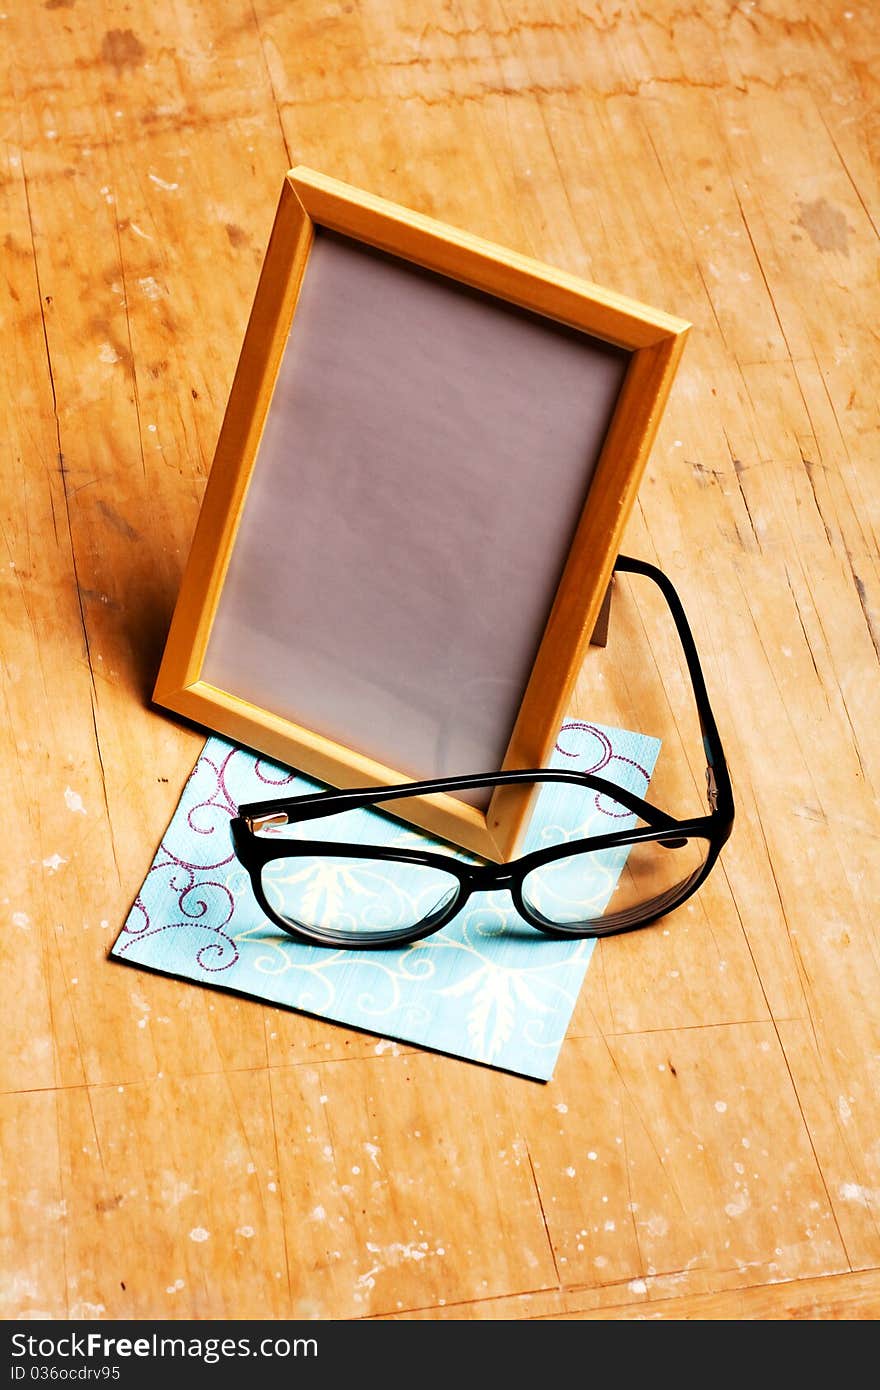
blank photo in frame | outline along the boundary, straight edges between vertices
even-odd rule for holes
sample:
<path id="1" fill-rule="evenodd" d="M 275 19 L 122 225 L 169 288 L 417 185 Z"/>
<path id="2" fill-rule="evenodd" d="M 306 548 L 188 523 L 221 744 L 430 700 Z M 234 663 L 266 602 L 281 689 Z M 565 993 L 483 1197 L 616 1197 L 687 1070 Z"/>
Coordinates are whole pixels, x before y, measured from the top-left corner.
<path id="1" fill-rule="evenodd" d="M 156 702 L 333 786 L 361 786 L 545 764 L 597 618 L 687 330 L 682 321 L 304 168 L 287 174 L 155 691 Z M 481 802 L 443 795 L 394 803 L 395 814 L 489 859 L 504 860 L 514 853 L 529 816 L 531 791 L 517 786 Z"/>

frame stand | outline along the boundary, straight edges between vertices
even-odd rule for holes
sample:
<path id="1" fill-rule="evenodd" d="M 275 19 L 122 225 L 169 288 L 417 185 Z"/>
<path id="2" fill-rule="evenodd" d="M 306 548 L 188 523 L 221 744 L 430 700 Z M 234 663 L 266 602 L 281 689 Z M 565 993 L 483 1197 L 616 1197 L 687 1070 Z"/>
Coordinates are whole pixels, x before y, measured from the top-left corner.
<path id="1" fill-rule="evenodd" d="M 601 647 L 606 647 L 608 639 L 608 632 L 611 612 L 612 590 L 614 582 L 613 577 L 609 582 L 590 640 L 590 645 Z"/>

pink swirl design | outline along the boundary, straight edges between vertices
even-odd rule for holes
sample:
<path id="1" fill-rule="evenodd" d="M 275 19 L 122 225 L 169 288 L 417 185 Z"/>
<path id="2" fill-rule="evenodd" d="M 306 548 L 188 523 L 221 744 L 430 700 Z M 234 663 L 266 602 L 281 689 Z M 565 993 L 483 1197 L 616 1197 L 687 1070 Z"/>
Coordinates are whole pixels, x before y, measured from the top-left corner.
<path id="1" fill-rule="evenodd" d="M 270 776 L 265 774 L 262 769 L 266 766 L 271 767 L 276 771 L 281 771 L 281 769 L 276 768 L 271 764 L 267 764 L 263 758 L 257 758 L 254 764 L 253 771 L 260 781 L 271 786 L 284 786 L 295 780 L 295 774 L 291 773 L 277 777 Z"/>
<path id="2" fill-rule="evenodd" d="M 141 918 L 123 926 L 118 949 L 122 955 L 135 943 L 168 931 L 196 927 L 209 937 L 196 950 L 195 961 L 203 971 L 214 973 L 231 969 L 239 959 L 239 950 L 224 928 L 233 916 L 235 900 L 225 884 L 202 875 L 234 863 L 235 856 L 224 837 L 230 819 L 236 812 L 237 804 L 226 783 L 233 758 L 244 755 L 244 750 L 232 748 L 219 765 L 204 754 L 197 762 L 187 784 L 208 778 L 206 793 L 187 813 L 186 823 L 195 834 L 205 837 L 206 855 L 198 862 L 181 858 L 164 839 L 156 859 L 147 876 L 167 873 L 166 888 L 176 895 L 181 920 L 154 925 L 141 894 L 132 906 Z M 292 772 L 277 778 L 264 772 L 259 761 L 256 770 L 260 780 L 271 785 L 282 786 L 296 779 Z M 210 926 L 203 920 L 210 911 L 215 923 Z M 218 923 L 212 908 L 218 908 L 223 919 Z"/>
<path id="3" fill-rule="evenodd" d="M 571 751 L 562 745 L 562 736 L 568 731 L 581 731 L 588 734 L 597 740 L 600 746 L 600 752 L 596 761 L 590 766 L 579 769 L 589 774 L 595 774 L 610 766 L 614 762 L 619 762 L 635 768 L 644 778 L 646 786 L 650 780 L 650 773 L 642 765 L 627 757 L 614 752 L 612 742 L 604 732 L 593 725 L 582 721 L 565 721 L 554 749 L 564 757 L 577 758 L 584 756 L 583 749 Z M 609 818 L 624 819 L 629 818 L 632 813 L 626 810 L 615 812 L 602 804 L 603 793 L 597 793 L 593 801 L 598 811 Z"/>

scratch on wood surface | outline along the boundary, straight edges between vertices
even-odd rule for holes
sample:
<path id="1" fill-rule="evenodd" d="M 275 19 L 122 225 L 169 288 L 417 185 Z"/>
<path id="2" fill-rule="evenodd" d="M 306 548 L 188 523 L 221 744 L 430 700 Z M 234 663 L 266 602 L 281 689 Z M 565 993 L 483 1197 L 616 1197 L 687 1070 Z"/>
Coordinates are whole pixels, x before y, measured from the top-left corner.
<path id="1" fill-rule="evenodd" d="M 793 360 L 791 348 L 779 310 L 747 218 L 738 189 L 733 182 L 732 189 L 739 211 L 740 217 L 751 247 L 754 258 L 759 270 L 782 339 L 785 345 L 789 360 Z"/>
<path id="2" fill-rule="evenodd" d="M 646 1264 L 639 1236 L 639 1226 L 636 1216 L 636 1205 L 633 1200 L 627 1133 L 627 1116 L 625 1106 L 621 1106 L 620 1122 L 622 1142 L 622 1151 L 627 1200 L 626 1207 L 630 1220 L 633 1238 L 635 1244 L 637 1260 L 637 1269 L 640 1276 L 644 1274 Z M 629 1097 L 628 1087 L 609 1046 L 608 1051 L 625 1093 Z"/>
<path id="3" fill-rule="evenodd" d="M 850 733 L 850 739 L 861 776 L 866 786 L 873 792 L 873 783 L 862 755 L 861 742 L 850 712 L 843 681 L 835 679 L 832 686 L 833 691 L 839 699 Z M 831 647 L 822 616 L 822 605 L 818 604 L 812 588 L 809 567 L 804 567 L 802 571 L 804 583 L 807 589 L 825 647 L 830 657 Z M 793 595 L 799 619 L 809 644 L 799 604 L 792 585 L 788 565 L 786 565 L 786 578 Z M 832 706 L 827 687 L 823 683 L 822 687 L 826 705 L 830 710 Z M 831 657 L 833 671 L 835 665 Z M 809 653 L 813 656 L 812 646 Z"/>
<path id="4" fill-rule="evenodd" d="M 817 513 L 822 523 L 829 546 L 833 548 L 834 544 L 831 530 L 825 517 L 818 497 L 813 472 L 816 465 L 802 454 L 801 456 Z"/>
<path id="5" fill-rule="evenodd" d="M 856 572 L 850 556 L 850 569 L 863 616 L 877 657 L 880 663 L 880 635 L 874 615 L 869 605 L 865 586 L 863 581 Z"/>
<path id="6" fill-rule="evenodd" d="M 642 1113 L 611 1048 L 608 1036 L 601 1035 L 607 1053 L 625 1096 L 642 1127 L 643 1131 L 681 1211 L 682 1215 L 686 1214 L 685 1204 L 676 1184 L 674 1173 L 668 1171 L 661 1150 L 655 1142 L 646 1118 Z M 626 1116 L 625 1106 L 621 1106 L 621 1120 L 623 1131 L 623 1151 L 627 1186 L 628 1208 L 633 1218 L 633 1229 L 639 1256 L 639 1265 L 642 1270 L 644 1266 L 638 1235 L 638 1229 L 633 1208 L 631 1182 L 627 1145 Z M 671 1031 L 666 1029 L 658 1031 Z"/>
<path id="7" fill-rule="evenodd" d="M 712 294 L 695 248 L 692 241 L 692 248 L 694 256 L 694 265 L 710 308 L 719 338 L 725 349 L 729 350 L 729 343 L 722 324 L 717 312 Z"/>
<path id="8" fill-rule="evenodd" d="M 285 151 L 287 167 L 291 167 L 295 162 L 291 154 L 285 131 L 281 104 L 276 90 L 267 56 L 258 18 L 254 6 L 253 0 L 249 0 L 249 5 L 251 16 L 264 69 L 278 123 L 279 131 Z"/>
<path id="9" fill-rule="evenodd" d="M 737 488 L 747 515 L 752 538 L 759 554 L 763 551 L 760 538 L 751 509 L 743 482 L 742 477 L 747 468 L 739 459 L 734 456 L 728 440 L 728 448 L 730 452 Z"/>
<path id="10" fill-rule="evenodd" d="M 538 1204 L 558 1285 L 561 1287 L 563 1282 L 561 1276 L 545 1210 L 536 1174 L 533 1160 L 527 1142 L 524 1137 L 523 1141 Z"/>
<path id="11" fill-rule="evenodd" d="M 598 975 L 599 987 L 604 998 L 607 1015 L 612 1031 L 614 1024 L 614 1015 L 604 958 L 602 942 L 600 938 L 596 943 L 591 959 L 588 979 L 592 982 L 593 976 Z M 594 1010 L 590 1004 L 588 1013 L 594 1024 L 595 1030 L 598 1034 L 603 1031 L 600 1026 Z M 582 1005 L 584 998 L 583 993 L 581 999 Z"/>
<path id="12" fill-rule="evenodd" d="M 107 791 L 106 776 L 97 719 L 97 695 L 92 658 L 70 512 L 70 497 L 64 460 L 56 387 L 45 314 L 45 303 L 42 290 L 25 160 L 22 155 L 22 175 L 30 234 L 44 348 L 52 397 L 56 444 L 64 496 L 68 537 L 81 629 L 89 675 L 89 694 L 95 743 L 100 770 L 102 791 L 113 858 L 120 886 L 122 879 Z"/>
<path id="13" fill-rule="evenodd" d="M 230 1080 L 226 1089 L 239 1124 L 245 1150 L 249 1159 L 248 1171 L 256 1172 L 258 1168 L 256 1157 L 251 1147 L 248 1121 L 242 1112 L 235 1086 Z M 275 1171 L 279 1176 L 279 1195 L 282 1213 L 282 1223 L 284 1227 L 284 1206 L 283 1185 L 280 1181 L 280 1157 L 275 1126 L 274 1106 L 267 1058 L 266 1069 L 266 1085 L 268 1092 L 273 1135 L 275 1164 Z M 288 1295 L 290 1295 L 290 1272 L 288 1264 Z M 287 1263 L 286 1252 L 286 1235 L 285 1238 L 285 1263 Z"/>
<path id="14" fill-rule="evenodd" d="M 818 359 L 814 354 L 815 365 L 836 425 L 841 444 L 849 461 L 851 456 L 847 440 L 847 433 L 841 420 L 832 394 L 828 385 L 826 374 L 822 369 Z"/>
<path id="15" fill-rule="evenodd" d="M 853 1148 L 847 1128 L 843 1123 L 835 1097 L 840 1093 L 836 1082 L 832 1093 L 827 1068 L 823 1065 L 815 1030 L 811 1028 L 807 1046 L 811 1048 L 815 1066 L 815 1078 L 836 1134 L 850 1163 L 852 1172 L 858 1173 L 864 1170 L 864 1155 Z M 791 1065 L 785 1044 L 777 1029 L 779 1043 L 824 1190 L 842 1248 L 852 1269 L 854 1263 L 838 1220 L 837 1213 L 813 1138 L 795 1073 Z M 880 1235 L 880 1223 L 870 1203 L 866 1207 L 876 1232 Z"/>
<path id="16" fill-rule="evenodd" d="M 805 646 L 813 667 L 818 687 L 826 706 L 830 709 L 828 695 L 804 621 L 797 595 L 792 584 L 790 573 L 787 566 L 784 571 L 787 585 L 793 602 L 795 612 L 803 637 Z"/>
<path id="17" fill-rule="evenodd" d="M 665 1024 L 654 1027 L 645 1027 L 639 1026 L 637 1030 L 623 1030 L 615 1032 L 609 1032 L 605 1035 L 606 1039 L 623 1039 L 635 1037 L 650 1036 L 654 1034 L 666 1034 L 672 1031 L 676 1033 L 697 1032 L 708 1029 L 716 1029 L 720 1026 L 727 1027 L 744 1027 L 760 1024 L 765 1024 L 769 1021 L 770 1011 L 768 1006 L 768 1013 L 765 1017 L 724 1020 L 723 1025 L 715 1021 L 710 1022 L 690 1024 L 685 1023 L 670 1025 Z"/>
<path id="18" fill-rule="evenodd" d="M 66 1202 L 64 1178 L 64 1166 L 62 1159 L 64 1137 L 62 1131 L 60 1110 L 62 1098 L 56 1094 L 54 1100 L 55 1137 L 58 1157 L 58 1186 L 62 1207 L 62 1211 L 66 1211 Z M 65 1215 L 59 1223 L 61 1230 L 62 1272 L 63 1270 L 65 1307 L 69 1317 L 70 1301 L 70 1278 L 68 1262 L 68 1243 L 67 1220 Z"/>
<path id="19" fill-rule="evenodd" d="M 872 528 L 870 536 L 865 534 L 863 522 L 869 513 L 861 494 L 856 498 L 850 495 L 849 481 L 841 469 L 835 473 L 842 485 L 853 515 L 853 520 L 864 538 L 865 550 L 880 550 Z M 808 359 L 808 365 L 814 367 L 825 398 L 828 402 L 839 438 L 847 460 L 851 461 L 849 448 L 824 374 L 814 351 L 812 358 Z M 796 361 L 793 365 L 793 376 L 809 422 L 814 444 L 821 460 L 822 456 L 818 443 L 819 434 L 814 410 L 809 400 Z M 840 523 L 840 540 L 849 555 L 851 547 L 844 542 L 842 522 Z M 807 465 L 803 450 L 798 449 L 802 460 Z M 809 473 L 811 487 L 814 480 Z M 833 549 L 835 544 L 828 537 Z M 830 467 L 823 463 L 822 467 Z"/>
<path id="20" fill-rule="evenodd" d="M 281 1209 L 281 1229 L 287 1286 L 288 1308 L 292 1303 L 292 1284 L 291 1259 L 288 1246 L 284 1188 L 284 1183 L 281 1179 L 282 1168 L 280 1160 L 280 1155 L 273 1083 L 273 1069 L 268 1067 L 267 1076 L 270 1115 L 272 1130 L 272 1139 L 276 1172 L 279 1176 L 279 1188 L 278 1192 Z M 328 1135 L 329 1139 L 332 1146 L 332 1135 Z M 329 1131 L 329 1117 L 327 1123 Z"/>
<path id="21" fill-rule="evenodd" d="M 880 238 L 880 230 L 874 220 L 867 203 L 830 128 L 819 103 L 814 101 L 816 113 L 824 128 L 837 158 L 868 221 L 876 237 Z"/>
<path id="22" fill-rule="evenodd" d="M 117 204 L 114 199 L 113 209 L 118 261 L 122 285 L 122 296 L 121 305 L 125 318 L 133 397 L 138 428 L 138 443 L 143 476 L 146 480 L 147 472 L 143 438 L 137 366 L 134 350 L 132 336 L 126 268 L 122 244 Z M 104 115 L 106 125 L 106 109 Z"/>
<path id="23" fill-rule="evenodd" d="M 828 1210 L 832 1218 L 839 1243 L 849 1266 L 852 1270 L 852 1264 L 840 1226 L 814 1139 L 788 1055 L 775 1020 L 773 1026 L 782 1059 L 787 1072 L 802 1124 L 802 1128 L 810 1149 L 817 1174 L 823 1190 Z M 815 1046 L 816 1041 L 815 1028 L 810 1032 Z"/>
<path id="24" fill-rule="evenodd" d="M 808 750 L 804 750 L 801 743 L 800 728 L 794 721 L 783 691 L 780 686 L 776 671 L 776 664 L 767 648 L 761 626 L 755 615 L 753 602 L 744 587 L 742 577 L 734 571 L 747 619 L 751 626 L 755 642 L 760 646 L 766 668 L 776 693 L 778 705 L 793 735 L 795 743 L 802 757 L 804 767 L 810 780 L 817 805 L 822 803 L 810 773 L 811 761 Z M 786 567 L 785 577 L 801 627 L 803 627 L 796 599 L 791 589 L 790 577 Z M 804 632 L 811 661 L 816 666 L 812 650 Z M 821 684 L 821 677 L 819 677 L 821 690 L 827 702 L 827 692 Z"/>
<path id="25" fill-rule="evenodd" d="M 768 842 L 766 831 L 760 812 L 756 803 L 754 820 L 759 832 L 764 847 L 766 864 L 770 872 L 790 950 L 798 975 L 801 995 L 807 1014 L 814 1040 L 817 1041 L 815 1020 L 812 1013 L 809 996 L 810 977 L 803 960 L 793 932 L 774 861 L 774 855 Z"/>

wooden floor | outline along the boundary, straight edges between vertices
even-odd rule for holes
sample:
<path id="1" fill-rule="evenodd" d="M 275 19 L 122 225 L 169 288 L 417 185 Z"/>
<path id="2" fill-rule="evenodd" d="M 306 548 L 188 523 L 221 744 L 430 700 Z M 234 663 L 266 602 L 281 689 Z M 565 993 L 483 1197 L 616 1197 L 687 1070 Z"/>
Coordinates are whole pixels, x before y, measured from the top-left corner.
<path id="1" fill-rule="evenodd" d="M 33 1318 L 876 1318 L 880 1312 L 880 761 L 877 370 L 878 9 L 863 0 L 709 2 L 454 0 L 162 0 L 8 0 L 0 17 L 0 453 L 3 796 L 0 1313 Z M 303 162 L 681 315 L 694 325 L 626 544 L 669 571 L 691 616 L 731 761 L 740 816 L 721 867 L 701 893 L 699 912 L 597 948 L 552 1084 L 544 1086 L 108 963 L 107 955 L 203 741 L 148 703 L 285 168 Z M 355 1180 L 366 1140 L 380 1146 L 380 1172 Z"/>

